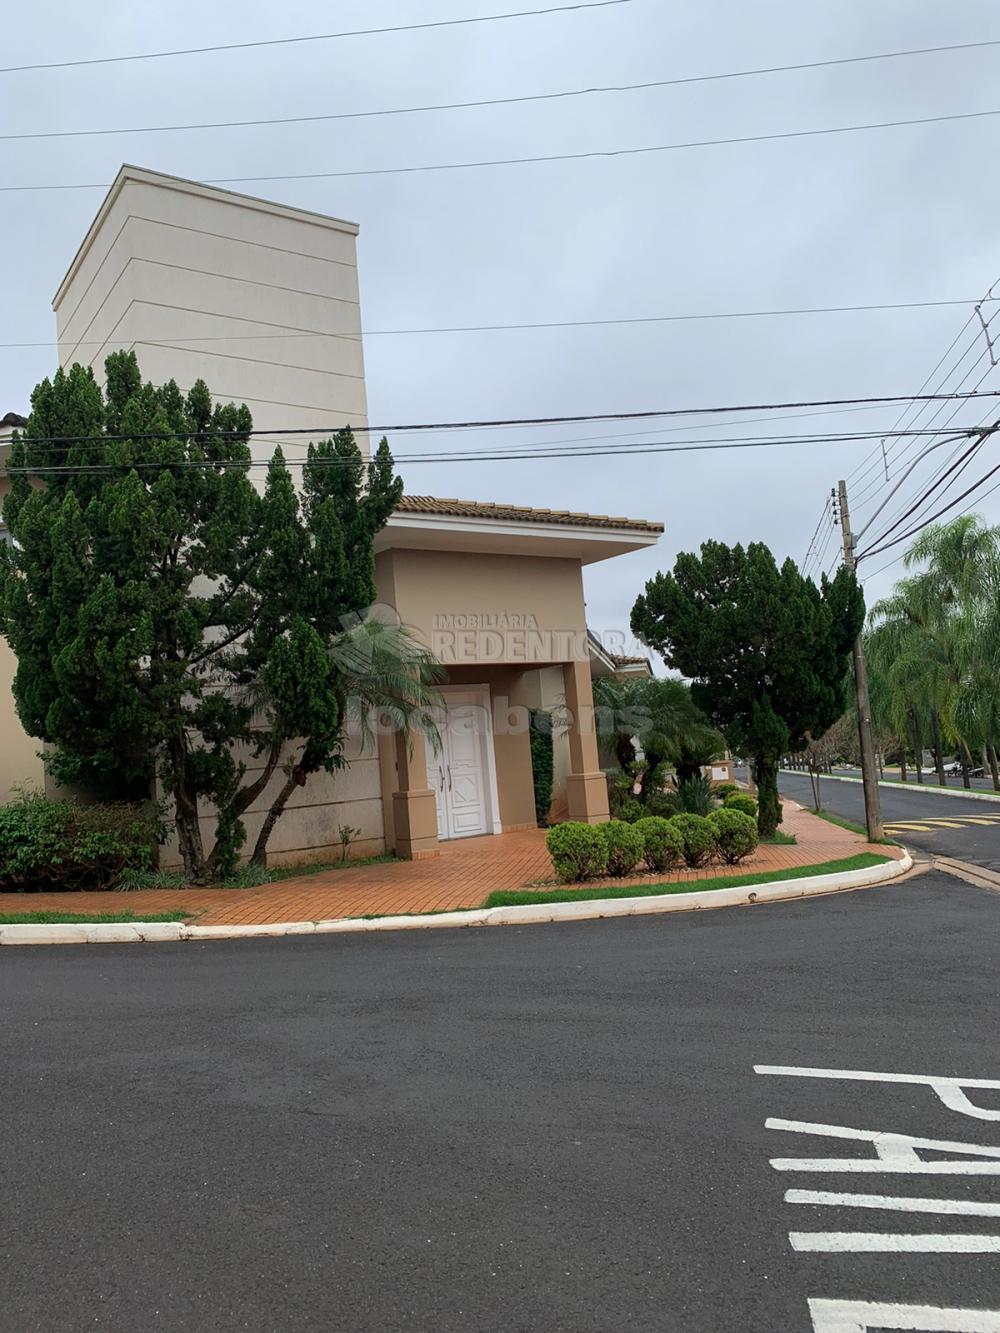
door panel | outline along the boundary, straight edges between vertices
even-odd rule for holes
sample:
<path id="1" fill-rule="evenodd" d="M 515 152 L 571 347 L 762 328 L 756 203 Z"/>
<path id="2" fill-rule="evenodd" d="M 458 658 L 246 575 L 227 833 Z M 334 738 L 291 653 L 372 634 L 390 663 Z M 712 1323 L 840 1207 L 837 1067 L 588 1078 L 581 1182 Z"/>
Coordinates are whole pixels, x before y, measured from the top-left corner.
<path id="1" fill-rule="evenodd" d="M 486 749 L 489 721 L 487 712 L 481 705 L 457 699 L 435 715 L 441 738 L 441 749 L 436 755 L 430 742 L 426 739 L 428 784 L 435 793 L 439 841 L 487 833 L 490 829 L 488 813 Z"/>
<path id="2" fill-rule="evenodd" d="M 487 832 L 484 734 L 485 720 L 482 708 L 472 704 L 456 704 L 448 709 L 448 766 L 446 773 L 448 784 L 449 831 L 451 837 L 469 836 Z"/>
<path id="3" fill-rule="evenodd" d="M 447 762 L 447 715 L 445 710 L 434 710 L 433 717 L 441 737 L 441 748 L 436 753 L 429 737 L 425 737 L 428 785 L 435 792 L 437 820 L 437 833 L 439 841 L 449 838 L 448 826 L 446 766 Z"/>

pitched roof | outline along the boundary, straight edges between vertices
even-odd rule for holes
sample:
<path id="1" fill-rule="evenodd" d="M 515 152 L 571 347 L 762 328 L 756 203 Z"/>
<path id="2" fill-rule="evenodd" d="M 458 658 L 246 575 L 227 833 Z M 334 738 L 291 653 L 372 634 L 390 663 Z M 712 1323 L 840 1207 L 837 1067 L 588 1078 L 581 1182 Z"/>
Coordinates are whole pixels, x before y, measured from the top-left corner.
<path id="1" fill-rule="evenodd" d="M 0 421 L 0 428 L 22 428 L 28 424 L 27 418 L 13 412 L 8 412 Z"/>
<path id="2" fill-rule="evenodd" d="M 552 524 L 577 527 L 603 528 L 646 532 L 658 534 L 664 532 L 663 524 L 631 518 L 485 502 L 424 496 L 404 495 L 396 508 L 396 513 L 433 514 L 459 517 L 493 519 L 503 521 Z"/>

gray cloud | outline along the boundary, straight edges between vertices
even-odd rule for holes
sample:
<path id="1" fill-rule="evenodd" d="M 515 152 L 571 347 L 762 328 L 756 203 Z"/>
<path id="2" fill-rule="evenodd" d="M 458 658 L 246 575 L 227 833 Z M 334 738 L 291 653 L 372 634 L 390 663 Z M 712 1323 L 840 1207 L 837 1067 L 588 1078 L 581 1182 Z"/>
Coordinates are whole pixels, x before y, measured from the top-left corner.
<path id="1" fill-rule="evenodd" d="M 1000 124 L 985 120 L 642 157 L 394 177 L 256 184 L 248 190 L 359 221 L 363 319 L 374 328 L 978 297 L 1000 273 L 995 221 L 1000 187 L 988 168 Z M 691 6 L 637 0 L 622 7 L 497 24 L 146 63 L 3 76 L 0 85 L 9 132 L 162 121 L 274 116 L 518 94 L 1000 37 L 988 0 L 942 7 L 931 0 L 748 5 L 722 0 Z M 327 124 L 0 145 L 5 184 L 111 180 L 122 159 L 193 178 L 339 170 L 636 145 L 979 110 L 993 106 L 1000 48 L 554 103 Z M 365 347 L 373 422 L 608 411 L 729 402 L 842 397 L 915 391 L 959 330 L 967 311 L 934 309 L 613 328 L 374 338 Z M 744 452 L 407 467 L 408 490 L 662 519 L 668 528 L 660 548 L 588 570 L 589 619 L 597 631 L 621 629 L 643 579 L 707 537 L 766 543 L 801 560 L 830 485 L 872 454 L 872 445 L 819 445 Z M 7 15 L 4 63 L 156 48 L 232 40 L 465 15 L 478 9 L 449 0 L 318 3 L 136 6 L 110 0 L 95 9 L 52 0 Z M 50 298 L 102 196 L 99 191 L 6 196 L 5 342 L 51 337 Z M 32 384 L 53 368 L 52 352 L 39 348 L 0 351 L 0 410 L 24 410 Z M 788 429 L 881 429 L 898 414 L 877 409 L 791 422 Z M 604 427 L 498 433 L 504 444 L 610 432 Z M 899 566 L 873 580 L 869 594 L 881 594 Z M 1000 521 L 1000 491 L 981 509 Z M 462 437 L 435 437 L 441 450 L 460 447 Z M 882 494 L 874 489 L 858 514 L 863 519 Z M 985 472 L 995 447 L 962 480 Z M 986 404 L 955 418 L 979 422 Z"/>

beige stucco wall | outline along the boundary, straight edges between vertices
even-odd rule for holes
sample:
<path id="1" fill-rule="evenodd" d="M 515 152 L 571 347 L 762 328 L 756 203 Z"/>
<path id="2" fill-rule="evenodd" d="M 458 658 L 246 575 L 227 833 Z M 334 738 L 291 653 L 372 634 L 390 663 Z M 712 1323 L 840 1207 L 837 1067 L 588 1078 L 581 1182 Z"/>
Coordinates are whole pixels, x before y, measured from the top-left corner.
<path id="1" fill-rule="evenodd" d="M 0 636 L 0 803 L 10 800 L 15 794 L 14 788 L 25 784 L 40 791 L 44 788 L 44 774 L 42 762 L 38 757 L 42 742 L 27 735 L 21 725 L 16 713 L 11 687 L 17 663 L 16 659 L 4 639 Z"/>
<path id="2" fill-rule="evenodd" d="M 577 658 L 587 661 L 585 609 L 580 561 L 556 558 L 392 548 L 376 556 L 376 576 L 379 600 L 394 608 L 403 624 L 411 628 L 445 665 L 506 664 L 532 667 Z"/>
<path id="3" fill-rule="evenodd" d="M 362 832 L 350 846 L 350 857 L 377 855 L 385 850 L 378 755 L 374 748 L 363 749 L 358 737 L 350 742 L 345 752 L 350 766 L 330 776 L 322 772 L 312 775 L 303 787 L 297 788 L 274 828 L 268 843 L 268 865 L 296 864 L 340 858 L 339 825 L 348 825 Z M 243 852 L 249 857 L 269 806 L 286 779 L 279 771 L 244 817 L 247 839 Z M 181 862 L 175 833 L 171 832 L 159 858 L 163 869 L 176 868 Z M 211 848 L 215 824 L 208 809 L 200 820 L 207 850 Z M 260 768 L 260 762 L 246 755 L 249 781 Z"/>
<path id="4" fill-rule="evenodd" d="M 110 351 L 135 346 L 144 377 L 158 383 L 173 377 L 183 389 L 203 377 L 216 399 L 247 403 L 259 428 L 365 425 L 367 418 L 354 224 L 153 173 L 124 169 L 54 299 L 61 364 L 91 364 L 102 382 L 104 359 Z M 304 453 L 305 439 L 284 438 L 282 445 L 290 459 Z M 270 454 L 276 441 L 260 441 L 260 451 Z"/>

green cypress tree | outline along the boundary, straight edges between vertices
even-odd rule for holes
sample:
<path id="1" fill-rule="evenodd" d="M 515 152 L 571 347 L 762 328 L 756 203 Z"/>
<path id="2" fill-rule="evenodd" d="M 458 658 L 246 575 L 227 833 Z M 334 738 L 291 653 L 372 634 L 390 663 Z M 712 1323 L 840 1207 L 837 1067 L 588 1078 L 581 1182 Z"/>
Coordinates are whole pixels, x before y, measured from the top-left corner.
<path id="1" fill-rule="evenodd" d="M 288 778 L 273 802 L 254 851 L 263 863 L 268 837 L 294 786 L 343 764 L 346 685 L 330 648 L 347 623 L 363 614 L 375 598 L 373 540 L 403 493 L 385 440 L 367 464 L 348 429 L 309 449 L 300 498 L 279 449 L 272 457 L 262 494 L 251 481 L 250 414 L 245 406 L 214 404 L 201 380 L 185 396 L 175 384 L 143 384 L 134 353 L 109 356 L 103 395 L 89 368 L 61 370 L 35 388 L 29 422 L 13 444 L 8 465 L 12 484 L 3 511 L 15 545 L 0 549 L 0 628 L 19 660 L 13 694 L 25 730 L 53 746 L 50 767 L 57 776 L 117 795 L 148 794 L 157 778 L 171 805 L 186 871 L 193 882 L 205 882 L 231 871 L 245 839 L 242 817 L 280 771 Z M 215 845 L 204 846 L 201 819 L 215 811 Z"/>
<path id="2" fill-rule="evenodd" d="M 863 595 L 855 577 L 842 568 L 831 582 L 824 577 L 818 589 L 789 558 L 779 569 L 770 550 L 761 543 L 732 547 L 713 541 L 702 544 L 700 555 L 680 553 L 672 573 L 655 575 L 636 602 L 631 617 L 633 631 L 692 682 L 692 699 L 722 729 L 732 749 L 749 753 L 759 793 L 759 836 L 771 836 L 782 818 L 776 776 L 782 754 L 802 748 L 808 735 L 821 736 L 843 713 L 848 656 L 865 617 Z"/>

